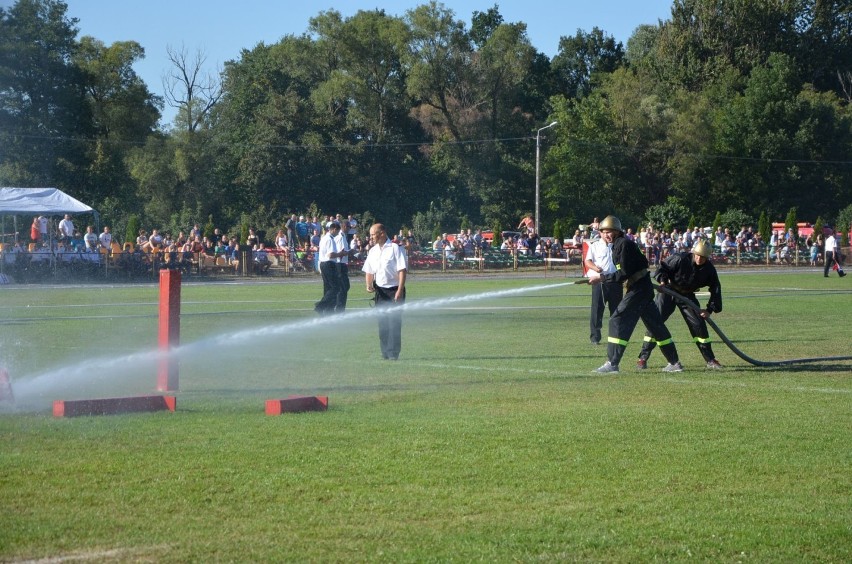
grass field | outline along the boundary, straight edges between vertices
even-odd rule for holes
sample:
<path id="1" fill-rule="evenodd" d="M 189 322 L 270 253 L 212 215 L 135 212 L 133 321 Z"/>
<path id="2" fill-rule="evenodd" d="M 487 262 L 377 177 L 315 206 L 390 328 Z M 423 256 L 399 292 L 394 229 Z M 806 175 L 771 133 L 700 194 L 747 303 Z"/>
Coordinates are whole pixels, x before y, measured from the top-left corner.
<path id="1" fill-rule="evenodd" d="M 636 329 L 619 375 L 591 375 L 605 359 L 605 349 L 588 344 L 589 289 L 562 278 L 411 277 L 400 361 L 381 361 L 376 326 L 361 280 L 354 280 L 347 315 L 317 320 L 311 308 L 321 292 L 319 282 L 183 285 L 179 386 L 176 412 L 56 419 L 49 410 L 52 400 L 152 394 L 156 384 L 157 286 L 0 287 L 0 363 L 11 375 L 17 402 L 0 406 L 0 561 L 426 561 L 589 561 L 852 562 L 852 362 L 826 362 L 775 368 L 752 368 L 713 339 L 723 371 L 707 371 L 678 314 L 669 321 L 686 371 L 672 376 L 658 371 L 666 362 L 657 350 L 643 373 L 631 369 L 643 334 Z M 814 272 L 723 273 L 724 309 L 714 320 L 746 354 L 761 360 L 850 355 L 852 284 Z M 291 394 L 329 395 L 328 412 L 268 417 L 263 401 Z"/>

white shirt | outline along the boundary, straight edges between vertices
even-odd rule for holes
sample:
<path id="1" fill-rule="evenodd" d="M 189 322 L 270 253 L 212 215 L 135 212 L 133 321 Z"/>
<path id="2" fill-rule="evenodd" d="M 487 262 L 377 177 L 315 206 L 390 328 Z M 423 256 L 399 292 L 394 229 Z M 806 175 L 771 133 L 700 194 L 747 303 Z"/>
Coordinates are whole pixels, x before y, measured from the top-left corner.
<path id="1" fill-rule="evenodd" d="M 334 237 L 330 234 L 332 233 L 328 232 L 321 237 L 318 252 L 319 257 L 318 258 L 320 263 L 337 260 L 329 257 L 329 254 L 338 252 L 338 247 Z"/>
<path id="2" fill-rule="evenodd" d="M 339 235 L 333 239 L 337 250 L 336 252 L 342 251 L 346 251 L 348 253 L 342 257 L 338 257 L 332 260 L 339 263 L 348 264 L 348 256 L 349 246 L 346 235 L 344 235 L 341 228 Z"/>
<path id="3" fill-rule="evenodd" d="M 102 246 L 108 249 L 111 247 L 111 243 L 112 239 L 111 234 L 112 233 L 104 232 L 99 235 L 99 240 Z"/>
<path id="4" fill-rule="evenodd" d="M 612 259 L 611 250 L 611 245 L 607 243 L 602 239 L 590 244 L 586 259 L 591 260 L 595 266 L 601 269 L 601 274 L 607 274 L 614 273 L 616 269 Z M 590 269 L 587 274 L 590 278 L 601 275 Z"/>
<path id="5" fill-rule="evenodd" d="M 74 233 L 74 226 L 72 220 L 68 219 L 62 219 L 59 224 L 59 229 L 62 234 L 67 237 L 72 237 Z"/>
<path id="6" fill-rule="evenodd" d="M 97 248 L 98 236 L 93 232 L 88 232 L 83 236 L 84 240 L 87 250 L 93 250 Z"/>
<path id="7" fill-rule="evenodd" d="M 830 252 L 834 253 L 839 245 L 838 241 L 835 235 L 831 235 L 825 239 L 825 249 L 824 249 L 826 253 Z"/>
<path id="8" fill-rule="evenodd" d="M 383 246 L 374 245 L 370 249 L 361 271 L 375 276 L 375 285 L 384 288 L 390 288 L 398 286 L 399 282 L 399 271 L 407 270 L 407 259 L 404 248 L 392 242 L 388 239 Z"/>
<path id="9" fill-rule="evenodd" d="M 48 233 L 48 219 L 44 216 L 39 216 L 38 218 L 40 234 L 45 235 Z"/>

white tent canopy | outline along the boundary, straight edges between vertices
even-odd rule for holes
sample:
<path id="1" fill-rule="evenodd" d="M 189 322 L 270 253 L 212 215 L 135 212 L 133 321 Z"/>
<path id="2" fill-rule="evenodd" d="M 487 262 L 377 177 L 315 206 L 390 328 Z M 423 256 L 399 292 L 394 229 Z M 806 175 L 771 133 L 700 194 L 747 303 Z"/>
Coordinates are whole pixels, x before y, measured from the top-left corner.
<path id="1" fill-rule="evenodd" d="M 84 213 L 97 213 L 91 207 L 79 201 L 56 188 L 28 188 L 0 187 L 0 215 L 12 215 L 45 214 L 50 215 Z"/>

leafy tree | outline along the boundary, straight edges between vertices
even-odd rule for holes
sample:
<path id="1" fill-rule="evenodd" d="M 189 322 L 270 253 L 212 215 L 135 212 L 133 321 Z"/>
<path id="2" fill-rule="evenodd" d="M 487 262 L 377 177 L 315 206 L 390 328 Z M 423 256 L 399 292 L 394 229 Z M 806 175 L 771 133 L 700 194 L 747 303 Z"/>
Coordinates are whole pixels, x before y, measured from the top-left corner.
<path id="1" fill-rule="evenodd" d="M 595 26 L 590 33 L 586 33 L 578 29 L 574 37 L 561 37 L 559 43 L 559 51 L 552 61 L 552 69 L 560 84 L 560 90 L 567 98 L 581 98 L 591 93 L 594 75 L 600 73 L 611 73 L 622 65 L 624 60 L 624 50 L 622 44 Z"/>
<path id="2" fill-rule="evenodd" d="M 793 206 L 788 212 L 785 221 L 785 231 L 792 229 L 794 234 L 794 235 L 798 236 L 798 228 L 797 209 Z"/>
<path id="3" fill-rule="evenodd" d="M 753 217 L 740 209 L 730 208 L 722 213 L 720 219 L 723 230 L 728 229 L 735 233 L 743 226 L 753 225 L 754 223 Z"/>
<path id="4" fill-rule="evenodd" d="M 648 223 L 652 223 L 659 226 L 668 226 L 669 230 L 675 226 L 681 229 L 685 226 L 691 228 L 694 224 L 694 218 L 691 217 L 689 209 L 671 196 L 664 204 L 656 205 L 648 207 L 645 214 L 645 218 Z"/>
<path id="5" fill-rule="evenodd" d="M 757 230 L 760 234 L 763 240 L 768 242 L 771 234 L 771 224 L 765 211 L 762 211 L 760 216 L 758 220 L 758 225 Z"/>
<path id="6" fill-rule="evenodd" d="M 90 111 L 85 98 L 85 76 L 73 61 L 76 50 L 77 19 L 67 17 L 67 4 L 57 0 L 18 0 L 10 9 L 0 8 L 0 111 L 0 180 L 4 185 L 59 186 L 79 195 L 75 188 L 85 183 L 86 146 L 73 139 L 90 137 L 93 132 Z"/>
<path id="7" fill-rule="evenodd" d="M 140 229 L 140 224 L 138 216 L 132 213 L 128 218 L 127 224 L 125 232 L 125 243 L 135 243 L 137 237 Z"/>

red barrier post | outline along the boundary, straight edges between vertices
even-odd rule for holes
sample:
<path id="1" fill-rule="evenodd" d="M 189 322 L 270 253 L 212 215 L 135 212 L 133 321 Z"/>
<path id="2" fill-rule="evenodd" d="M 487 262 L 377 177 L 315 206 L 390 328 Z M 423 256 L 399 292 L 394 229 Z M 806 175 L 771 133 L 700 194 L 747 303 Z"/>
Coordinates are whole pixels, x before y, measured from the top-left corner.
<path id="1" fill-rule="evenodd" d="M 159 321 L 158 346 L 161 356 L 158 366 L 157 391 L 179 391 L 179 366 L 177 357 L 171 354 L 172 349 L 177 348 L 180 343 L 180 302 L 181 274 L 179 270 L 160 270 Z"/>

